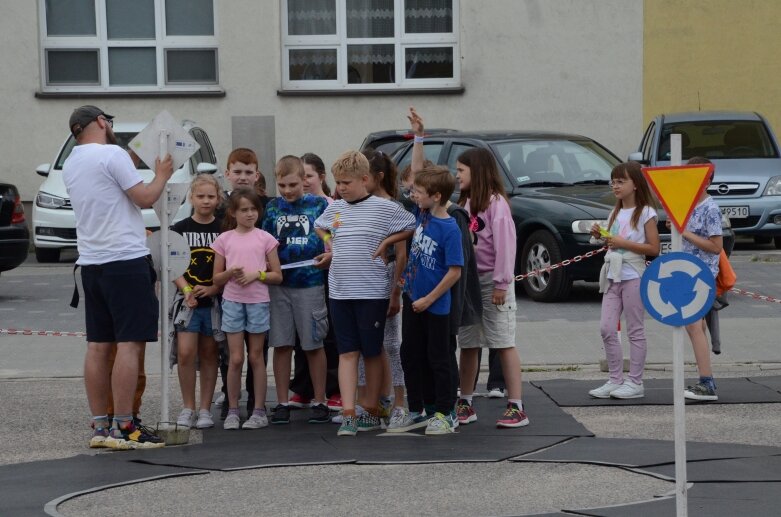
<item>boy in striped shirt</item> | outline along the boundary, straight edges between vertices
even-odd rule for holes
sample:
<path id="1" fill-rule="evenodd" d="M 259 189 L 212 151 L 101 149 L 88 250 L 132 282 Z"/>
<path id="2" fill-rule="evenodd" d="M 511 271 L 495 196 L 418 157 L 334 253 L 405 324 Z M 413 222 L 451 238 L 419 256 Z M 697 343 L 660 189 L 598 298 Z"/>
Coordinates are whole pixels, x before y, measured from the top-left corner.
<path id="1" fill-rule="evenodd" d="M 326 252 L 324 260 L 330 260 L 329 278 L 329 304 L 340 357 L 338 374 L 343 403 L 343 419 L 337 435 L 352 436 L 358 431 L 376 430 L 381 428 L 377 405 L 383 366 L 381 356 L 385 322 L 389 301 L 387 297 L 389 278 L 382 257 L 385 248 L 393 242 L 411 237 L 415 227 L 414 217 L 399 204 L 369 194 L 367 188 L 370 172 L 368 160 L 358 151 L 348 151 L 338 158 L 332 169 L 340 199 L 331 204 L 315 222 L 316 231 L 325 242 Z M 356 379 L 359 354 L 364 358 L 366 377 L 365 399 L 358 402 L 367 410 L 357 419 L 355 413 Z"/>

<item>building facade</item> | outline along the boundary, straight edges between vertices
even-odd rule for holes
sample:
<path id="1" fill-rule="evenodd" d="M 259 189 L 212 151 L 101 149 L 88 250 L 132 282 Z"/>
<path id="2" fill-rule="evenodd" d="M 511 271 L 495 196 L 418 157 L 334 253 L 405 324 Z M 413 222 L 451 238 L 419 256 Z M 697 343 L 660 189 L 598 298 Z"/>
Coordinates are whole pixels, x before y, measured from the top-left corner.
<path id="1" fill-rule="evenodd" d="M 0 177 L 18 185 L 25 201 L 32 201 L 42 180 L 34 171 L 39 164 L 51 161 L 68 133 L 67 118 L 74 106 L 91 103 L 126 121 L 148 121 L 164 108 L 179 118 L 194 120 L 209 133 L 222 167 L 231 148 L 245 145 L 257 151 L 268 180 L 276 157 L 313 151 L 329 163 L 345 149 L 357 147 L 369 131 L 407 127 L 405 112 L 411 104 L 418 108 L 429 126 L 469 129 L 537 129 L 581 133 L 596 139 L 622 157 L 635 149 L 647 121 L 658 112 L 719 108 L 761 111 L 778 128 L 781 122 L 773 94 L 778 67 L 772 57 L 780 37 L 772 26 L 781 5 L 760 0 L 736 3 L 721 0 L 137 0 L 7 0 L 0 27 L 10 37 L 3 50 L 0 115 L 4 121 Z"/>

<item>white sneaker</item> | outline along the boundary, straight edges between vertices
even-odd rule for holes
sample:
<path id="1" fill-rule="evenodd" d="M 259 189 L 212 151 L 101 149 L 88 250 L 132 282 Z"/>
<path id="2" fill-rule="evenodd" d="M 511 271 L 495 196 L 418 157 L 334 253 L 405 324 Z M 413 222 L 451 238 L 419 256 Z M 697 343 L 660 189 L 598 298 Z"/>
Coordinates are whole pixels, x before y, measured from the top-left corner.
<path id="1" fill-rule="evenodd" d="M 487 394 L 487 398 L 504 398 L 505 396 L 505 390 L 498 388 L 494 388 L 490 390 L 489 390 Z"/>
<path id="2" fill-rule="evenodd" d="M 199 412 L 197 421 L 195 427 L 198 429 L 204 429 L 214 427 L 214 422 L 211 413 L 207 410 L 199 410 Z"/>
<path id="3" fill-rule="evenodd" d="M 622 384 L 616 384 L 609 381 L 600 387 L 589 391 L 588 393 L 591 397 L 603 399 L 610 398 L 612 392 L 616 390 L 622 386 Z"/>
<path id="4" fill-rule="evenodd" d="M 636 384 L 629 380 L 625 380 L 623 384 L 617 389 L 610 393 L 610 397 L 620 399 L 635 399 L 644 397 L 644 386 L 641 384 Z"/>
<path id="5" fill-rule="evenodd" d="M 239 429 L 240 421 L 238 415 L 234 414 L 228 414 L 225 419 L 223 425 L 223 429 L 228 430 L 235 430 Z"/>
<path id="6" fill-rule="evenodd" d="M 184 408 L 180 413 L 177 419 L 177 426 L 185 426 L 189 428 L 193 426 L 194 415 L 194 411 L 188 408 Z"/>
<path id="7" fill-rule="evenodd" d="M 246 420 L 242 426 L 242 429 L 258 429 L 263 428 L 268 426 L 268 419 L 265 413 L 259 414 L 253 412 L 253 413 L 248 420 Z"/>

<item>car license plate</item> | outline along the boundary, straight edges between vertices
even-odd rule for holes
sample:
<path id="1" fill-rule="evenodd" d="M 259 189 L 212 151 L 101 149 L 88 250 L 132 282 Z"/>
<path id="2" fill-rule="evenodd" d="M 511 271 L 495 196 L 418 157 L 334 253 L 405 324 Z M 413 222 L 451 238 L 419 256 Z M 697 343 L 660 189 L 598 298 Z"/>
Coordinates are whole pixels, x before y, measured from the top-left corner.
<path id="1" fill-rule="evenodd" d="M 721 206 L 721 213 L 731 219 L 749 218 L 749 206 Z"/>
<path id="2" fill-rule="evenodd" d="M 660 255 L 663 255 L 668 253 L 671 252 L 671 242 L 662 242 L 660 245 Z"/>

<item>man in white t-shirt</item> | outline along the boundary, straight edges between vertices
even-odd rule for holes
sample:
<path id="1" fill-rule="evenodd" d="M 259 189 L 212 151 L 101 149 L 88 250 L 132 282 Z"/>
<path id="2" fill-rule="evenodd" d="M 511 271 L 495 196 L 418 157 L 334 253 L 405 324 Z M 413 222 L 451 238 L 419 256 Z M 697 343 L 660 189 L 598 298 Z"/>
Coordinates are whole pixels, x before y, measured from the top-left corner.
<path id="1" fill-rule="evenodd" d="M 151 183 L 144 184 L 127 151 L 116 145 L 112 117 L 95 106 L 83 106 L 72 111 L 69 126 L 77 144 L 63 165 L 63 179 L 69 195 L 76 219 L 78 257 L 77 264 L 82 268 L 88 348 L 86 353 L 84 377 L 94 432 L 89 447 L 107 447 L 115 449 L 150 448 L 164 446 L 163 440 L 136 427 L 132 418 L 132 408 L 139 366 L 139 352 L 146 342 L 157 341 L 158 303 L 154 288 L 155 276 L 146 242 L 146 232 L 140 208 L 148 208 L 158 199 L 173 171 L 171 156 L 155 162 L 155 177 Z M 109 384 L 112 388 L 114 403 L 114 418 L 110 431 L 106 410 Z M 117 350 L 113 371 L 109 365 L 114 344 Z"/>

